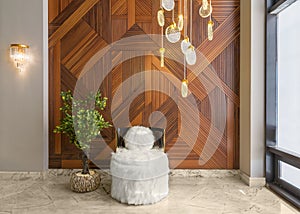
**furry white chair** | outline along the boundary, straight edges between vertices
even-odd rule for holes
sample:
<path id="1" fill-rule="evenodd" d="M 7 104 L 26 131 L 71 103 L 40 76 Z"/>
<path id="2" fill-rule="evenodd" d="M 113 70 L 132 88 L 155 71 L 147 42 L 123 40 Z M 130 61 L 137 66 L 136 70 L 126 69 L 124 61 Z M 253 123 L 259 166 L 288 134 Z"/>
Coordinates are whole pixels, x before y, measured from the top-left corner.
<path id="1" fill-rule="evenodd" d="M 117 145 L 118 145 L 116 153 L 112 153 L 110 168 L 112 176 L 111 195 L 112 197 L 121 202 L 135 205 L 150 204 L 156 203 L 168 195 L 168 182 L 169 164 L 167 156 L 163 151 L 164 147 L 164 130 L 157 128 L 148 128 L 137 126 L 137 127 L 117 129 Z"/>

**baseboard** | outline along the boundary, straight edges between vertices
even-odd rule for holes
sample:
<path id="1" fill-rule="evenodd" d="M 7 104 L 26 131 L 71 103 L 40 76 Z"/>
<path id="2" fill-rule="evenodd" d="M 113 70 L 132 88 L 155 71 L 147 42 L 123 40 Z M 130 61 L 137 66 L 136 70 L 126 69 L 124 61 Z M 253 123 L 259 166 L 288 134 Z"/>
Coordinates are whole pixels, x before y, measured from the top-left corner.
<path id="1" fill-rule="evenodd" d="M 173 177 L 212 177 L 219 178 L 235 176 L 239 175 L 239 170 L 220 170 L 202 169 L 171 169 L 170 172 L 170 176 Z"/>
<path id="2" fill-rule="evenodd" d="M 240 177 L 241 180 L 246 184 L 251 187 L 264 187 L 266 185 L 266 181 L 265 177 L 251 177 L 244 173 L 245 172 L 240 171 L 239 173 Z"/>

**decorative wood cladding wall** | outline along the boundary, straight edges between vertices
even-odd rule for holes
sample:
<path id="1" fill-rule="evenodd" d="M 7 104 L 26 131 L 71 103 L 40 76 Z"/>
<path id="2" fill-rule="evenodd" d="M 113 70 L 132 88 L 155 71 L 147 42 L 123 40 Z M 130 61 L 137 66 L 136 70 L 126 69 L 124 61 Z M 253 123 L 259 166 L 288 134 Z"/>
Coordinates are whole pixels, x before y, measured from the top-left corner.
<path id="1" fill-rule="evenodd" d="M 49 168 L 80 168 L 80 152 L 72 145 L 68 143 L 66 136 L 54 135 L 52 131 L 59 122 L 61 116 L 59 109 L 61 104 L 60 95 L 61 90 L 74 90 L 76 82 L 84 66 L 94 54 L 111 43 L 125 37 L 142 34 L 157 34 L 161 32 L 156 20 L 156 14 L 159 7 L 159 0 L 49 0 L 49 114 L 50 118 L 49 143 Z M 180 147 L 168 154 L 172 166 L 173 161 L 183 159 L 178 168 L 230 169 L 239 167 L 239 66 L 240 62 L 239 57 L 240 47 L 239 43 L 240 27 L 240 0 L 212 0 L 214 25 L 215 31 L 214 38 L 211 42 L 207 40 L 207 19 L 200 18 L 198 11 L 202 0 L 194 0 L 193 15 L 193 43 L 204 55 L 214 68 L 216 73 L 206 70 L 202 71 L 206 80 L 212 87 L 208 90 L 197 90 L 202 84 L 190 74 L 188 78 L 191 91 L 198 104 L 201 124 L 197 142 L 187 157 L 182 153 L 190 147 L 189 142 L 179 141 Z M 166 136 L 166 151 L 170 150 L 178 137 L 179 128 L 181 124 L 178 108 L 173 99 L 160 92 L 148 91 L 136 97 L 130 105 L 129 117 L 132 125 L 142 125 L 149 126 L 148 119 L 152 112 L 159 111 L 163 113 L 167 119 Z M 130 59 L 114 68 L 105 79 L 101 86 L 101 92 L 110 99 L 104 117 L 108 120 L 112 120 L 110 111 L 111 103 L 117 88 L 127 79 L 133 75 L 147 69 L 158 70 L 172 74 L 181 81 L 183 77 L 183 67 L 167 59 L 165 69 L 160 68 L 159 57 L 147 55 Z M 212 122 L 210 112 L 208 95 L 217 96 L 223 92 L 226 96 L 226 107 L 222 110 L 227 111 L 225 132 L 219 131 L 218 122 Z M 199 166 L 199 157 L 207 140 L 209 129 L 213 129 L 214 138 L 222 140 L 211 159 L 205 165 Z M 105 130 L 102 134 L 107 145 L 114 148 L 115 130 L 112 128 Z M 150 75 L 150 77 L 143 76 L 139 84 L 146 84 L 145 78 L 150 78 L 158 84 L 163 84 L 168 81 Z M 98 152 L 98 156 L 108 161 L 111 154 L 104 149 Z M 166 23 L 170 22 L 171 13 L 170 12 Z M 215 86 L 215 82 L 221 82 L 219 86 Z M 190 132 L 196 131 L 191 128 Z"/>

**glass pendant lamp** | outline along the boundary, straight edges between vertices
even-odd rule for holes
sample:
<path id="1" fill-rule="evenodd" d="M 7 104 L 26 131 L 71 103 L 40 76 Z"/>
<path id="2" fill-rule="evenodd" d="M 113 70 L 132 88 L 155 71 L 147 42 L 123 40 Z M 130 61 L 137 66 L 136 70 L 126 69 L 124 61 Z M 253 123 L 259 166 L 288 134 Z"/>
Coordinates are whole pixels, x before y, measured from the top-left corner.
<path id="1" fill-rule="evenodd" d="M 190 65 L 195 65 L 196 63 L 197 58 L 196 55 L 195 49 L 193 45 L 191 45 L 187 50 L 185 56 L 186 62 Z"/>
<path id="2" fill-rule="evenodd" d="M 162 0 L 162 6 L 165 10 L 170 11 L 174 9 L 175 5 L 175 1 L 173 0 Z"/>
<path id="3" fill-rule="evenodd" d="M 189 42 L 189 38 L 187 35 L 183 41 L 182 39 L 181 46 L 181 50 L 183 54 L 187 54 L 186 53 L 188 49 L 191 45 L 190 40 Z"/>
<path id="4" fill-rule="evenodd" d="M 184 98 L 188 96 L 188 80 L 187 79 L 183 79 L 181 85 L 181 94 L 183 98 L 184 96 Z"/>
<path id="5" fill-rule="evenodd" d="M 163 48 L 160 48 L 159 52 L 160 50 L 160 58 L 161 56 L 160 61 L 160 66 L 163 67 L 164 67 L 164 60 L 165 48 L 161 47 Z"/>
<path id="6" fill-rule="evenodd" d="M 165 23 L 164 10 L 161 8 L 157 13 L 157 18 L 159 26 L 162 27 L 166 24 Z"/>
<path id="7" fill-rule="evenodd" d="M 195 65 L 196 63 L 197 58 L 195 48 L 192 44 L 192 38 L 193 34 L 192 17 L 193 0 L 190 0 L 190 44 L 192 45 L 188 46 L 188 47 L 185 52 L 185 59 L 187 64 L 191 65 Z"/>
<path id="8" fill-rule="evenodd" d="M 172 43 L 175 43 L 179 41 L 181 37 L 181 34 L 179 29 L 174 20 L 174 9 L 172 12 L 172 21 L 173 23 L 169 26 L 166 28 L 165 33 L 167 40 Z"/>
<path id="9" fill-rule="evenodd" d="M 199 10 L 199 15 L 203 18 L 207 18 L 212 12 L 212 8 L 211 4 L 212 3 L 208 4 L 208 0 L 202 0 L 202 5 Z"/>
<path id="10" fill-rule="evenodd" d="M 213 26 L 214 24 L 212 20 L 211 19 L 208 23 L 208 40 L 211 41 L 213 40 Z"/>
<path id="11" fill-rule="evenodd" d="M 165 33 L 167 40 L 172 43 L 175 43 L 179 41 L 181 36 L 179 28 L 176 25 L 176 23 L 174 23 L 172 24 L 166 28 Z"/>
<path id="12" fill-rule="evenodd" d="M 180 31 L 182 31 L 184 26 L 184 22 L 183 15 L 182 14 L 178 16 L 178 27 Z"/>

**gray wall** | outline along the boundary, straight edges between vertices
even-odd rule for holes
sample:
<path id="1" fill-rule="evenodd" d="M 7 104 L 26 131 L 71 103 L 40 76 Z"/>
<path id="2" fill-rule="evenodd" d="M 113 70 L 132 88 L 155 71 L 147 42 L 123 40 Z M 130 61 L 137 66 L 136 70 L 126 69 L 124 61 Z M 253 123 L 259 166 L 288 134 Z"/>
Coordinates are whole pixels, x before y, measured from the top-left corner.
<path id="1" fill-rule="evenodd" d="M 241 53 L 240 94 L 240 170 L 250 177 L 265 177 L 265 93 L 265 27 L 265 1 L 259 0 L 241 0 Z"/>
<path id="2" fill-rule="evenodd" d="M 47 169 L 48 154 L 47 150 L 48 140 L 47 132 L 48 118 L 48 105 L 47 101 L 48 75 L 47 65 L 48 57 L 47 43 L 48 39 L 47 27 L 47 0 L 0 0 L 0 125 L 0 171 L 39 171 Z M 242 0 L 241 5 L 241 97 L 240 160 L 240 170 L 251 177 L 264 177 L 264 171 L 264 0 Z M 10 43 L 24 43 L 29 44 L 32 57 L 32 61 L 25 72 L 21 74 L 17 72 L 9 58 L 8 52 Z"/>
<path id="3" fill-rule="evenodd" d="M 48 161 L 47 143 L 48 145 L 47 128 L 48 123 L 47 114 L 48 99 L 47 94 L 48 81 L 47 64 L 48 59 L 47 52 L 47 0 L 0 0 L 0 171 L 41 171 L 47 169 Z M 30 46 L 31 61 L 23 73 L 18 72 L 15 68 L 9 57 L 9 45 L 12 43 L 24 43 Z"/>

